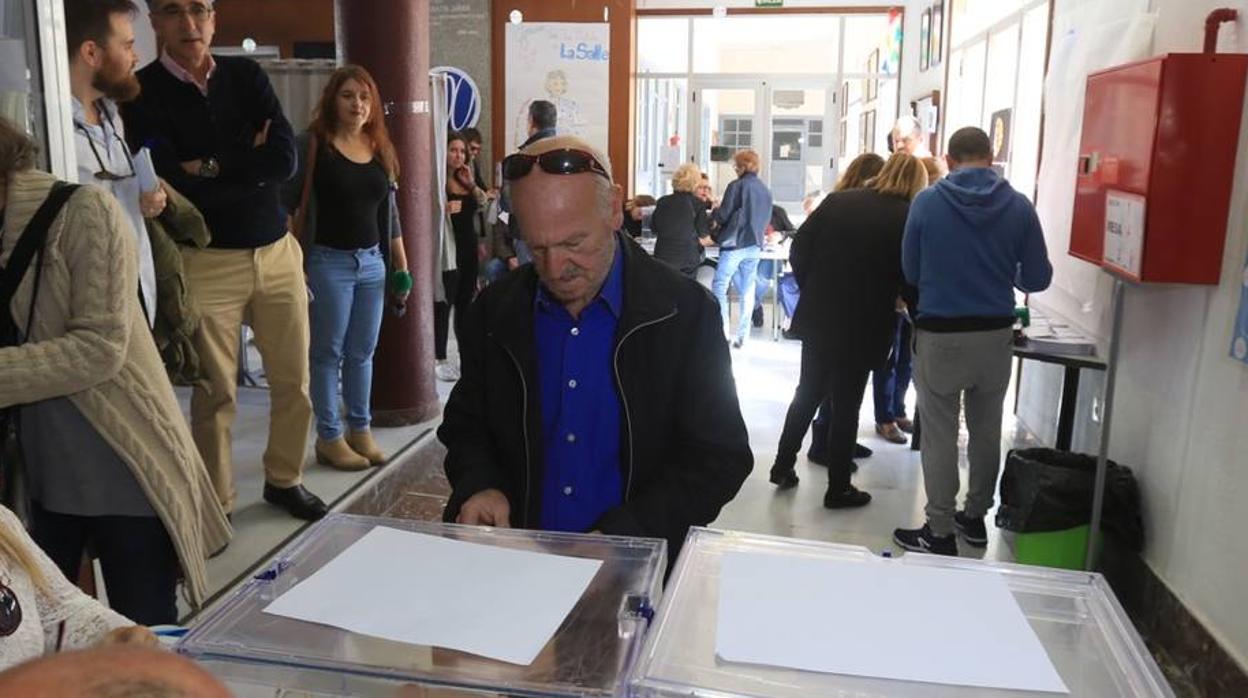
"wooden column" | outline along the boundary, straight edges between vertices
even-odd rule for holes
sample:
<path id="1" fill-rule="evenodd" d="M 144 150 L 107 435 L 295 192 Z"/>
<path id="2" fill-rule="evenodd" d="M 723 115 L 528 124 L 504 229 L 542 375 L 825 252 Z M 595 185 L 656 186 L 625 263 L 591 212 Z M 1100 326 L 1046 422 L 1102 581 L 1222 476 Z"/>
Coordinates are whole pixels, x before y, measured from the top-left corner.
<path id="1" fill-rule="evenodd" d="M 435 388 L 433 327 L 434 253 L 432 218 L 432 152 L 429 73 L 429 0 L 389 0 L 383 1 L 335 0 L 338 51 L 341 62 L 362 65 L 374 76 L 387 109 L 387 126 L 397 148 L 400 164 L 399 204 L 405 245 L 415 285 L 404 316 L 398 317 L 387 307 L 375 359 L 373 396 L 374 424 L 384 427 L 418 423 L 437 417 L 440 407 Z"/>

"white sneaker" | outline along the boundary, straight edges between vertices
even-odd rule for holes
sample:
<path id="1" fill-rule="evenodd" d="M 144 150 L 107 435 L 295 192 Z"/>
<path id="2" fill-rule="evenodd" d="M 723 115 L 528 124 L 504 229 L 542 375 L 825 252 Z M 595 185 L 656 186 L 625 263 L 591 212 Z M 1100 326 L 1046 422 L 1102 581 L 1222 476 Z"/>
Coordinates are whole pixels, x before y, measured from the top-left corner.
<path id="1" fill-rule="evenodd" d="M 444 360 L 436 362 L 435 369 L 435 373 L 438 380 L 446 382 L 454 382 L 460 379 L 460 374 L 458 369 L 447 361 Z"/>

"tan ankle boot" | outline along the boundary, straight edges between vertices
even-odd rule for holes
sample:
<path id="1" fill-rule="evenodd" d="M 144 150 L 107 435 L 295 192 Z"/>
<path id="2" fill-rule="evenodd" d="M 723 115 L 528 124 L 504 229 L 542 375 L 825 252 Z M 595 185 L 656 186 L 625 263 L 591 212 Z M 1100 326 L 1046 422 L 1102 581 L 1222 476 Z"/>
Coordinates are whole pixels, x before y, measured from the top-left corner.
<path id="1" fill-rule="evenodd" d="M 385 464 L 387 457 L 374 440 L 370 429 L 361 431 L 347 431 L 346 441 L 352 450 L 364 457 L 374 466 Z"/>
<path id="2" fill-rule="evenodd" d="M 317 462 L 343 471 L 357 471 L 367 469 L 370 464 L 367 458 L 354 451 L 343 438 L 340 437 L 331 441 L 324 441 L 318 438 L 315 445 L 315 450 Z"/>

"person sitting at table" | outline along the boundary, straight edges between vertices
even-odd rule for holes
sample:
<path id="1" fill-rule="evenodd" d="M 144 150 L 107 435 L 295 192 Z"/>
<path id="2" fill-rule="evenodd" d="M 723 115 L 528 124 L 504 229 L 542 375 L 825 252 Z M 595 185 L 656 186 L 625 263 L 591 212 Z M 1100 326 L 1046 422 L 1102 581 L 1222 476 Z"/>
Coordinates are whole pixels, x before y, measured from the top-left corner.
<path id="1" fill-rule="evenodd" d="M 55 563 L 35 544 L 16 515 L 6 507 L 0 506 L 0 670 L 64 649 L 88 647 L 96 644 L 123 643 L 156 644 L 153 634 L 84 593 L 64 576 Z M 1 691 L 0 695 L 27 695 Z"/>
<path id="2" fill-rule="evenodd" d="M 771 288 L 772 282 L 777 278 L 777 264 L 782 271 L 785 261 L 774 259 L 762 259 L 758 265 L 755 295 L 755 303 L 752 315 L 752 323 L 754 327 L 761 328 L 764 323 L 763 301 L 766 294 Z M 796 230 L 785 209 L 779 205 L 773 204 L 770 224 L 767 231 L 765 240 L 768 245 L 777 245 L 790 238 Z M 777 293 L 779 293 L 779 284 L 777 284 Z"/>
<path id="3" fill-rule="evenodd" d="M 901 287 L 901 240 L 911 199 L 927 185 L 927 172 L 918 158 L 898 152 L 865 188 L 831 194 L 803 225 L 794 241 L 791 262 L 804 294 L 794 319 L 794 329 L 803 339 L 801 376 L 786 418 L 770 480 L 784 490 L 799 484 L 794 465 L 803 434 L 816 407 L 825 395 L 830 398 L 832 410 L 827 437 L 829 484 L 823 500 L 826 508 L 861 507 L 871 502 L 871 496 L 850 484 L 859 409 L 871 370 L 884 363 L 892 337 L 896 303 Z"/>
<path id="4" fill-rule="evenodd" d="M 705 208 L 694 192 L 702 181 L 699 167 L 693 163 L 685 163 L 677 169 L 672 178 L 673 193 L 659 199 L 651 218 L 651 228 L 656 236 L 654 258 L 667 263 L 688 277 L 695 278 L 697 268 L 705 257 L 705 248 L 713 244 L 709 234 L 709 220 Z"/>
<path id="5" fill-rule="evenodd" d="M 643 233 L 645 214 L 644 209 L 654 206 L 656 202 L 655 197 L 648 195 L 640 195 L 625 202 L 622 230 L 634 238 L 641 238 Z"/>
<path id="6" fill-rule="evenodd" d="M 448 447 L 444 465 L 452 490 L 443 519 L 464 524 L 665 538 L 673 561 L 690 526 L 709 524 L 737 492 L 754 464 L 716 303 L 702 287 L 649 256 L 619 231 L 622 215 L 620 188 L 613 183 L 609 161 L 592 146 L 573 136 L 540 140 L 503 161 L 504 181 L 534 261 L 484 289 L 470 311 L 462 340 L 462 376 L 448 399 L 438 437 Z"/>

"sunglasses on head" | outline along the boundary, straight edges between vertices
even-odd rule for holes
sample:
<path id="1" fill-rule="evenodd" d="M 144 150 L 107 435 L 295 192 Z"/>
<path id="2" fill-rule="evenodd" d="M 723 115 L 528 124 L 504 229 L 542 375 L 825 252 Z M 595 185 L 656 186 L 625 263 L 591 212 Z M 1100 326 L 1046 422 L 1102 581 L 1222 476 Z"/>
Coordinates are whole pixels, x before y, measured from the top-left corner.
<path id="1" fill-rule="evenodd" d="M 21 605 L 16 594 L 6 583 L 0 582 L 0 638 L 9 636 L 16 632 L 21 624 L 23 616 Z"/>
<path id="2" fill-rule="evenodd" d="M 610 181 L 610 176 L 602 165 L 593 154 L 579 149 L 566 148 L 549 151 L 538 155 L 516 153 L 504 158 L 502 165 L 503 178 L 507 180 L 515 180 L 528 175 L 536 164 L 544 173 L 556 175 L 570 175 L 591 172 L 599 175 Z"/>

